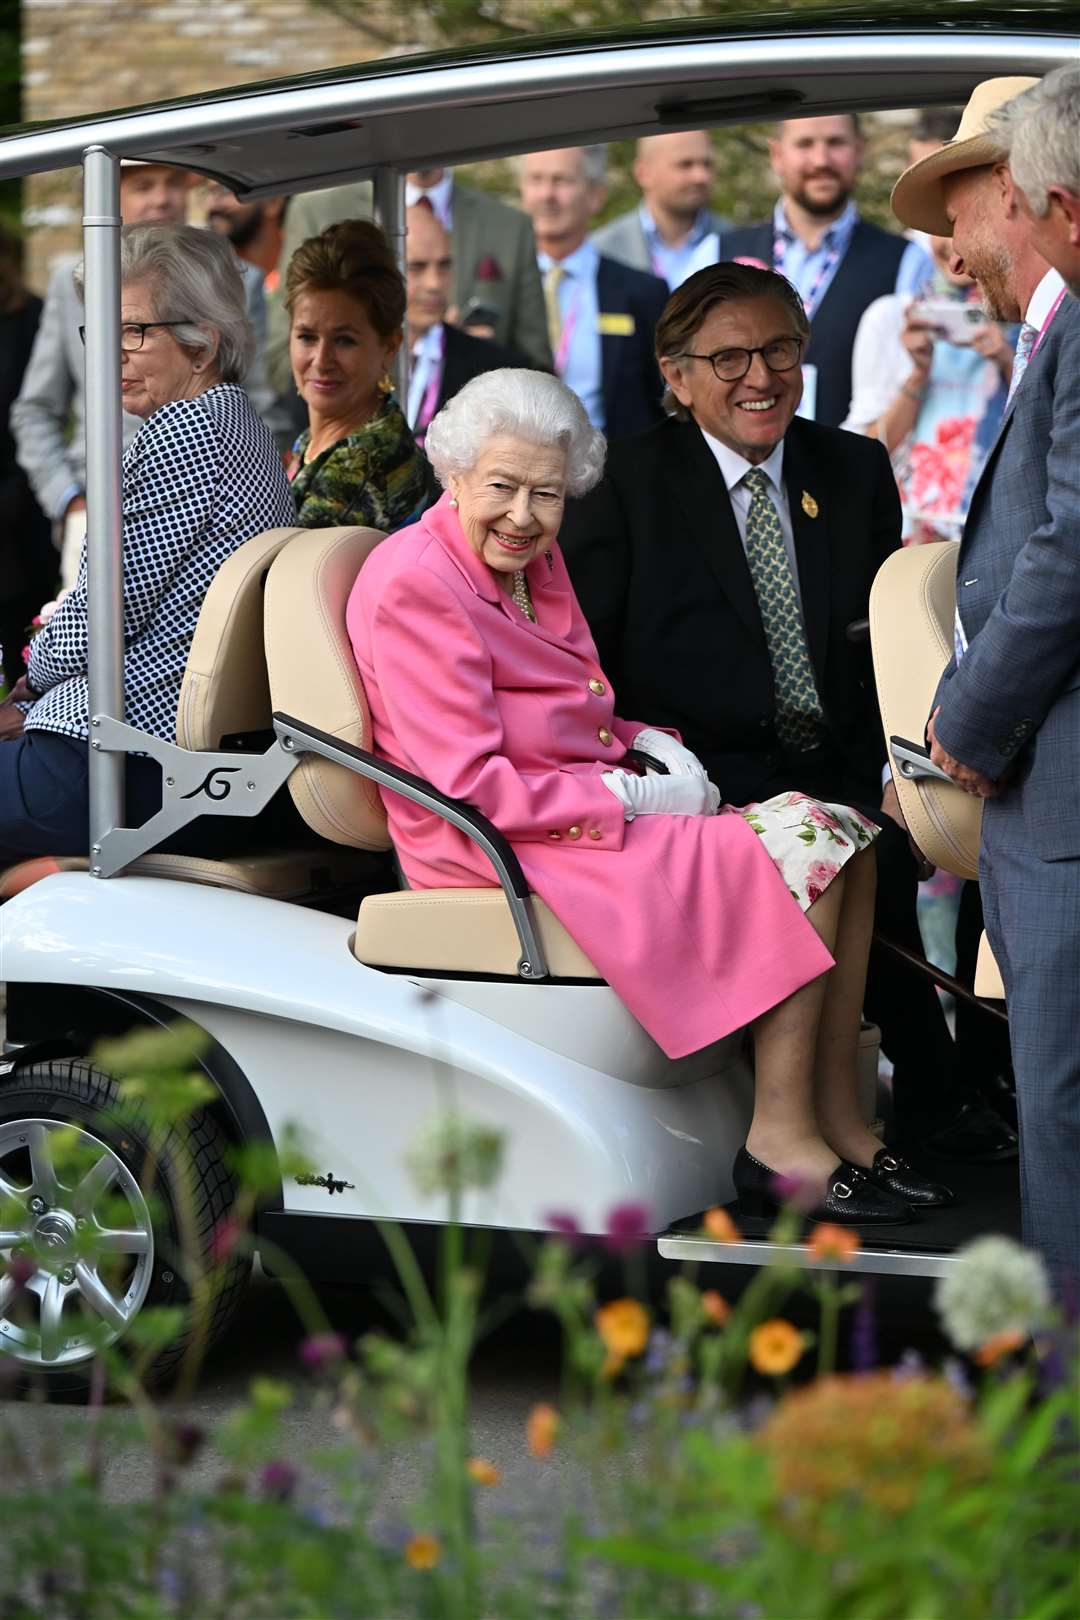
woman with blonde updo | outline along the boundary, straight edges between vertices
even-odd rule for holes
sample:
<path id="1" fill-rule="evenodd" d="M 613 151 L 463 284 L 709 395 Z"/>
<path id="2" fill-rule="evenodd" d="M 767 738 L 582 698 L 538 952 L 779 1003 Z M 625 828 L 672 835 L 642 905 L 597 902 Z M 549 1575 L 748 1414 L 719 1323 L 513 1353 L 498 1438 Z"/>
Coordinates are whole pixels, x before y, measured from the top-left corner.
<path id="1" fill-rule="evenodd" d="M 356 524 L 391 531 L 416 519 L 435 496 L 429 472 L 396 399 L 389 371 L 402 340 L 406 298 L 404 282 L 385 234 L 369 221 L 346 219 L 303 243 L 292 257 L 286 275 L 284 301 L 289 317 L 289 354 L 296 388 L 308 409 L 310 426 L 297 440 L 288 469 L 301 525 L 314 528 Z"/>

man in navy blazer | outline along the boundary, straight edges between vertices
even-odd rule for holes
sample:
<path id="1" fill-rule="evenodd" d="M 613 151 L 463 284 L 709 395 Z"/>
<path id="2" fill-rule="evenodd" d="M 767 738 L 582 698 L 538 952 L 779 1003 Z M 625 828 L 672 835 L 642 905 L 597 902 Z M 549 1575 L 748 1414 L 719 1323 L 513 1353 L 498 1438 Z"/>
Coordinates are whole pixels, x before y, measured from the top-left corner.
<path id="1" fill-rule="evenodd" d="M 522 203 L 533 222 L 556 372 L 580 397 L 593 423 L 612 440 L 639 432 L 660 421 L 662 384 L 654 353 L 654 331 L 668 297 L 667 285 L 659 278 L 602 256 L 588 238 L 589 222 L 604 199 L 606 152 L 602 146 L 533 153 L 519 160 Z"/>
<path id="2" fill-rule="evenodd" d="M 974 91 L 954 142 L 905 172 L 894 191 L 893 206 L 903 223 L 953 238 L 954 264 L 978 281 L 990 317 L 1022 322 L 1010 397 L 998 436 L 972 496 L 958 561 L 955 653 L 940 683 L 928 729 L 932 756 L 961 786 L 985 799 L 980 874 L 988 936 L 1004 979 L 1017 1088 L 1024 1235 L 1047 1260 L 1059 1281 L 1080 1276 L 1080 632 L 1080 305 L 1036 250 L 994 127 L 994 111 L 1015 92 L 1015 80 L 985 82 Z"/>

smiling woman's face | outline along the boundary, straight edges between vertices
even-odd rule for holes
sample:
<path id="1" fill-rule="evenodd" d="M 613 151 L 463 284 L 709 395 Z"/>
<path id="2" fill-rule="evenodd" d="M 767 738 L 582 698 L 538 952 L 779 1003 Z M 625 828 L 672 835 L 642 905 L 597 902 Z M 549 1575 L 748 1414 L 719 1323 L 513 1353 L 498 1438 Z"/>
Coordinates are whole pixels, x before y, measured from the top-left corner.
<path id="1" fill-rule="evenodd" d="M 460 523 L 469 545 L 497 576 L 507 576 L 525 567 L 542 551 L 548 549 L 557 537 L 564 509 L 566 462 L 564 453 L 559 446 L 540 446 L 511 435 L 500 435 L 489 440 L 471 470 L 449 478 L 449 491 L 458 504 Z"/>

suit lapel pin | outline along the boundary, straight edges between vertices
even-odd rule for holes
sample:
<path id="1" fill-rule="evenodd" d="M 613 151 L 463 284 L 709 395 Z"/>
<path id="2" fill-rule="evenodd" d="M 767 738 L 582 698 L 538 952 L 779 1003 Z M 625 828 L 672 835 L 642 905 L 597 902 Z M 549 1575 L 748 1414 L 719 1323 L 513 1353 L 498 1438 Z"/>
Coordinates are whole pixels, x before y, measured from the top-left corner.
<path id="1" fill-rule="evenodd" d="M 819 514 L 819 507 L 817 502 L 814 498 L 808 491 L 803 490 L 801 500 L 801 506 L 802 510 L 808 518 L 815 519 Z"/>

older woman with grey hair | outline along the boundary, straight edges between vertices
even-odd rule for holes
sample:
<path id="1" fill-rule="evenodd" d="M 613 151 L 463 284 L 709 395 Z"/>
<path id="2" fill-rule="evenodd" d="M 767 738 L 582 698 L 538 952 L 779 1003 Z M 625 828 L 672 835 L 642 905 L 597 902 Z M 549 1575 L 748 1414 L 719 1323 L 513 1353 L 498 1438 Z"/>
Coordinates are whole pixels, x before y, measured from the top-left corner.
<path id="1" fill-rule="evenodd" d="M 272 436 L 255 414 L 241 385 L 253 348 L 241 272 L 230 245 L 211 233 L 190 227 L 146 223 L 123 228 L 121 235 L 121 383 L 124 408 L 144 422 L 124 454 L 122 480 L 126 720 L 153 735 L 173 740 L 181 681 L 203 598 L 219 566 L 239 545 L 266 529 L 295 523 L 295 507 Z M 0 712 L 0 861 L 33 855 L 85 853 L 87 842 L 87 741 L 89 725 L 86 544 L 75 585 L 31 644 L 27 674 Z M 133 759 L 128 764 L 128 821 L 136 825 L 154 812 L 160 799 L 160 773 L 148 759 Z M 214 822 L 185 836 L 186 848 L 215 847 Z"/>
<path id="2" fill-rule="evenodd" d="M 862 1221 L 905 1221 L 911 1200 L 927 1194 L 881 1146 L 858 1115 L 856 1054 L 873 896 L 872 826 L 852 811 L 791 796 L 744 814 L 723 806 L 702 765 L 674 736 L 620 717 L 557 544 L 565 499 L 586 493 L 601 477 L 605 445 L 576 396 L 555 377 L 498 369 L 470 381 L 431 422 L 425 448 L 445 492 L 437 505 L 375 550 L 359 575 L 347 609 L 347 625 L 369 699 L 375 745 L 384 756 L 482 811 L 513 845 L 528 881 L 655 1040 L 673 1059 L 697 1050 L 746 1025 L 754 1026 L 757 1080 L 754 1126 L 735 1166 L 736 1186 L 755 1208 L 775 1203 L 774 1171 L 805 1180 L 821 1190 L 819 1214 Z M 437 815 L 388 791 L 385 802 L 396 849 L 410 887 L 490 886 L 491 870 L 470 840 Z M 642 774 L 643 753 L 660 771 Z"/>

